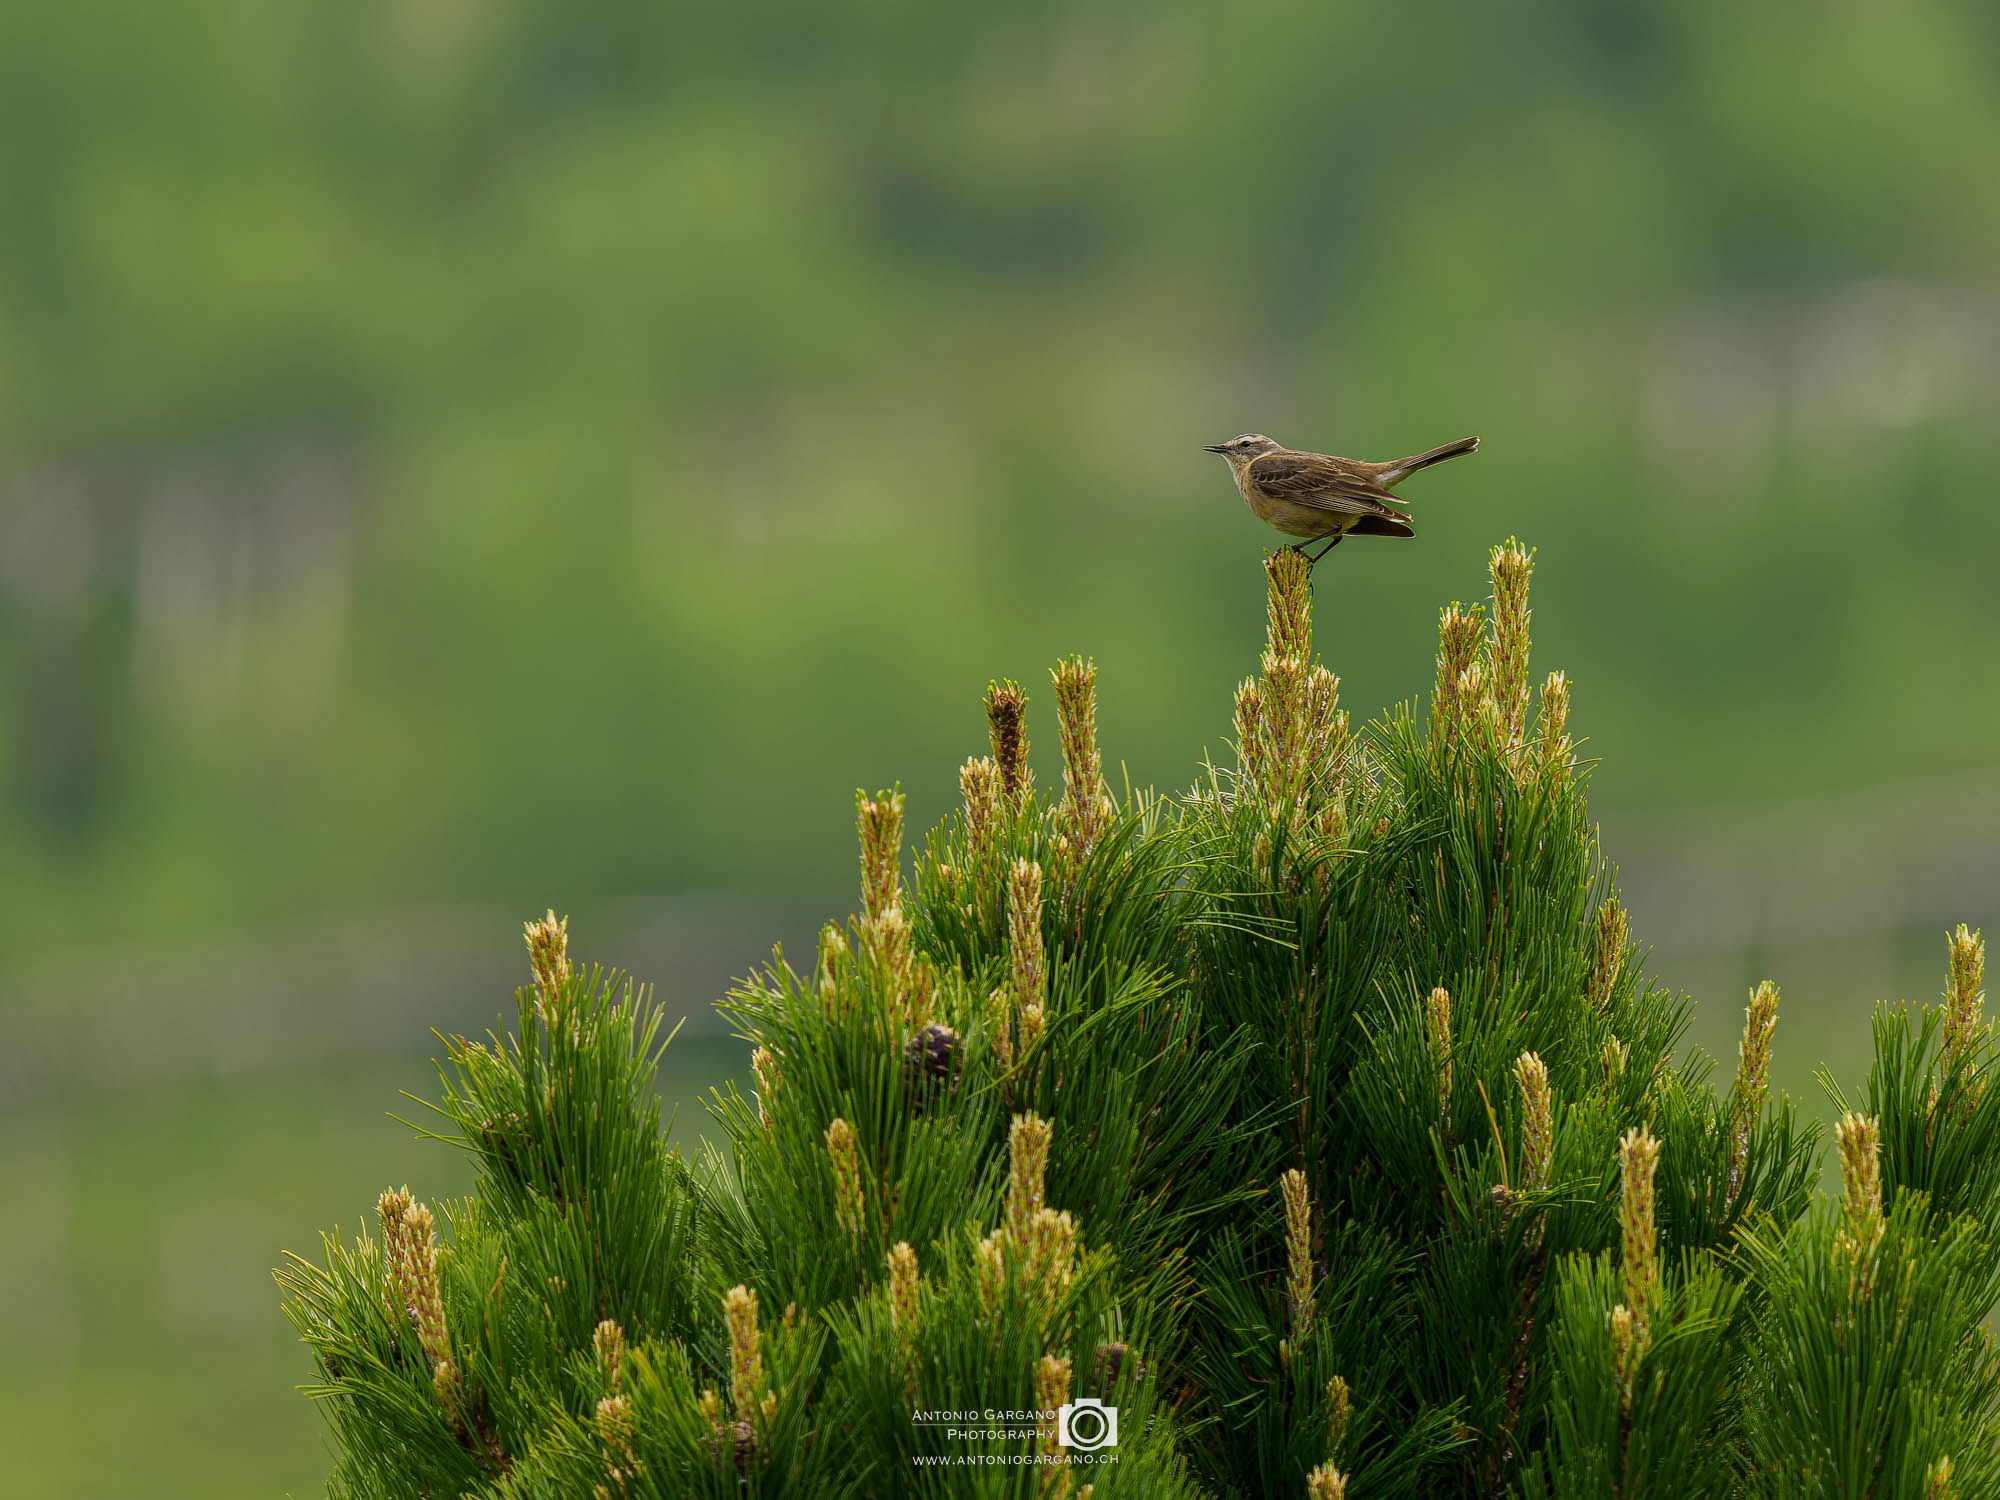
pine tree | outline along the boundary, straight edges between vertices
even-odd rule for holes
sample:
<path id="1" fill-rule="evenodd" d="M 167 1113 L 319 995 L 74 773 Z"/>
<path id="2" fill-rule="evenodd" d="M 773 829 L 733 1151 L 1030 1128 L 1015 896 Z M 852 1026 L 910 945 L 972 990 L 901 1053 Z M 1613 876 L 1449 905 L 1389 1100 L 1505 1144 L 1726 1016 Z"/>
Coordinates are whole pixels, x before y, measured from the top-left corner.
<path id="1" fill-rule="evenodd" d="M 473 1154 L 477 1192 L 438 1211 L 390 1190 L 361 1234 L 279 1272 L 336 1438 L 335 1497 L 997 1494 L 1046 1497 L 1923 1497 L 2000 1494 L 2000 1363 L 1982 1330 L 2000 1287 L 2000 1103 L 1977 934 L 1953 933 L 1944 1005 L 1881 1010 L 1865 1099 L 1838 1104 L 1839 1201 L 1817 1196 L 1821 1133 L 1767 1085 L 1780 994 L 1752 992 L 1734 1080 L 1718 1095 L 1699 1056 L 1678 1057 L 1686 1003 L 1647 978 L 1588 815 L 1563 674 L 1529 678 L 1529 553 L 1512 541 L 1492 552 L 1490 606 L 1446 607 L 1427 714 L 1403 708 L 1357 733 L 1312 648 L 1309 569 L 1290 549 L 1269 557 L 1267 650 L 1235 698 L 1236 759 L 1179 796 L 1110 795 L 1096 739 L 1094 667 L 1072 657 L 1052 673 L 1061 786 L 1037 789 L 1022 688 L 996 682 L 985 696 L 991 750 L 962 768 L 963 805 L 905 863 L 902 795 L 860 797 L 861 907 L 799 968 L 779 954 L 721 1004 L 751 1050 L 755 1087 L 711 1099 L 723 1143 L 692 1164 L 666 1149 L 657 1118 L 660 1007 L 629 980 L 574 966 L 554 914 L 527 927 L 531 974 L 509 1033 L 449 1040 L 435 1133 Z"/>

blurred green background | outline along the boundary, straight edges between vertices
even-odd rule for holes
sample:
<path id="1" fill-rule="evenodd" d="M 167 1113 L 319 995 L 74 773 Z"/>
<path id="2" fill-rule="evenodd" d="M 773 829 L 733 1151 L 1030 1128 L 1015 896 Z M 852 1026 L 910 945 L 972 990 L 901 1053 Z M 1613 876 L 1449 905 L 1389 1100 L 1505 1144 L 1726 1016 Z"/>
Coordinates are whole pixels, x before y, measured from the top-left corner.
<path id="1" fill-rule="evenodd" d="M 1511 532 L 1538 546 L 1537 665 L 1571 672 L 1607 838 L 1661 976 L 1697 996 L 1695 1038 L 1727 1061 L 1749 980 L 1785 986 L 1779 1079 L 1819 1107 L 1813 1065 L 1858 1078 L 1874 1000 L 1936 993 L 1947 921 L 1991 922 L 2000 903 L 2000 433 L 2000 12 L 1971 0 L 1778 9 L 1717 3 L 784 5 L 480 0 L 110 1 L 0 9 L 0 1000 L 0 1443 L 23 1495 L 221 1497 L 316 1492 L 326 1459 L 268 1269 L 405 1180 L 429 1197 L 464 1185 L 464 1165 L 383 1115 L 426 1086 L 429 1031 L 490 1025 L 523 975 L 518 922 L 556 904 L 586 956 L 638 969 L 692 1017 L 662 1088 L 692 1139 L 700 1087 L 742 1064 L 705 1003 L 779 939 L 849 906 L 851 790 L 903 780 L 919 825 L 948 808 L 988 675 L 1036 680 L 1059 651 L 1096 655 L 1108 759 L 1139 783 L 1182 785 L 1222 736 L 1260 637 L 1262 533 L 1201 445 L 1252 428 L 1298 445 L 1381 459 L 1477 431 L 1481 455 L 1411 483 L 1422 540 L 1346 547 L 1320 572 L 1320 640 L 1363 717 L 1424 687 L 1439 603 L 1483 594 L 1484 549 Z"/>

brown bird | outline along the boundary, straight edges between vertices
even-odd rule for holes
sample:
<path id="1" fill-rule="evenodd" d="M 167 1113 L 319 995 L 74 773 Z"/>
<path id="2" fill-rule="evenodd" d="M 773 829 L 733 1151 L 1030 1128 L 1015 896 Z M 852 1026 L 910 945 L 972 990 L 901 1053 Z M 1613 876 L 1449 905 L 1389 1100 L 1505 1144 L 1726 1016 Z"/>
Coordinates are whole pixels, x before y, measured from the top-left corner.
<path id="1" fill-rule="evenodd" d="M 1393 487 L 1413 472 L 1476 451 L 1480 439 L 1469 437 L 1392 462 L 1374 463 L 1288 449 L 1263 434 L 1245 434 L 1204 450 L 1225 456 L 1249 508 L 1264 522 L 1289 535 L 1308 539 L 1331 538 L 1310 560 L 1316 562 L 1349 534 L 1414 537 L 1410 515 L 1391 504 Z"/>

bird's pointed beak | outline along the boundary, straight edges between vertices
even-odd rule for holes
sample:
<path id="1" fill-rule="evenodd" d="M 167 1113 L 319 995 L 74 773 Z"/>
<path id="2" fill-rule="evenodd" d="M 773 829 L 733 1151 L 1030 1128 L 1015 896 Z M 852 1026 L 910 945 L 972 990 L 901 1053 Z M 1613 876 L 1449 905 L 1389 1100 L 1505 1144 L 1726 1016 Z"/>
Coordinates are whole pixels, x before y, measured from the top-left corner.
<path id="1" fill-rule="evenodd" d="M 1204 445 L 1203 451 L 1219 454 L 1225 452 L 1226 445 Z"/>

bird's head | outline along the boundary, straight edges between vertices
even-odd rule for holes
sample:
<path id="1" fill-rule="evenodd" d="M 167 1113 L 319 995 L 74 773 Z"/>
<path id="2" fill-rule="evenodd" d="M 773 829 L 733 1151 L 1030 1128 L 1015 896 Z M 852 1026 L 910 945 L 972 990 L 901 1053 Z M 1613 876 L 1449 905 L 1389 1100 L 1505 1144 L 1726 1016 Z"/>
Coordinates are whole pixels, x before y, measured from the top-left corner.
<path id="1" fill-rule="evenodd" d="M 1241 465 L 1265 454 L 1281 451 L 1282 445 L 1269 437 L 1258 434 L 1244 434 L 1220 444 L 1206 445 L 1205 450 L 1222 455 L 1234 465 Z"/>

